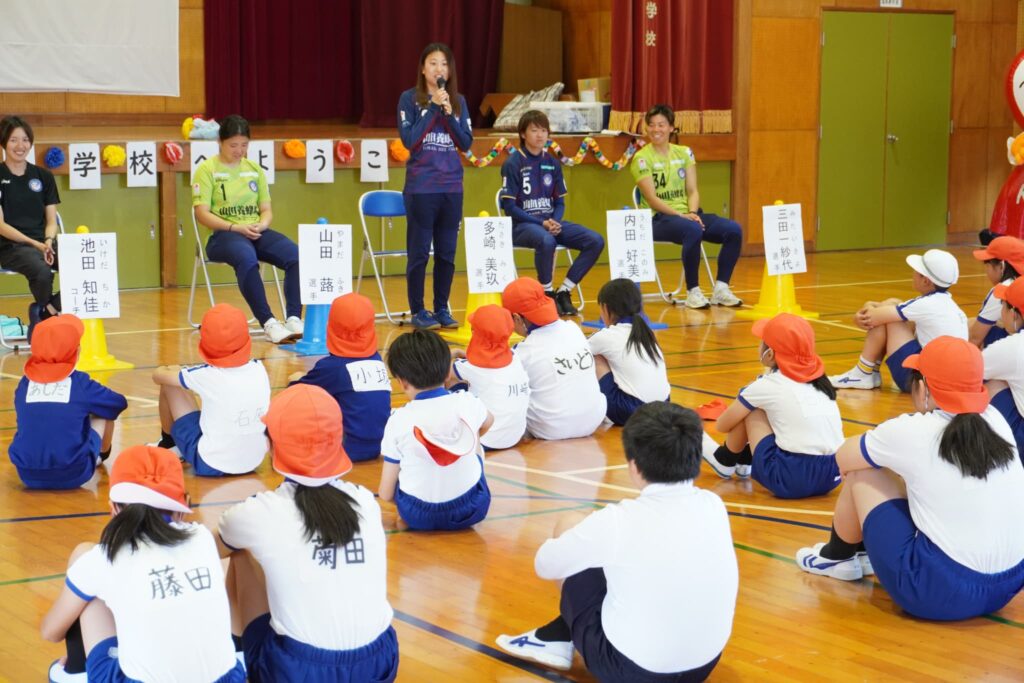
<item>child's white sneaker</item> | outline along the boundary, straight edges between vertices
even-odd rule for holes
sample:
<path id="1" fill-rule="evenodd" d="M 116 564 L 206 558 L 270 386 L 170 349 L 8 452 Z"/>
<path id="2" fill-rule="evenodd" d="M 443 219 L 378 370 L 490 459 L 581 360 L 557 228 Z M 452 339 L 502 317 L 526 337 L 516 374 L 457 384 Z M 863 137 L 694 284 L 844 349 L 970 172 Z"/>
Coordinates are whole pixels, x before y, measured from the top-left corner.
<path id="1" fill-rule="evenodd" d="M 881 376 L 879 371 L 868 373 L 863 372 L 859 367 L 854 368 L 840 375 L 830 375 L 828 378 L 835 389 L 862 389 L 869 390 L 877 388 L 881 386 Z"/>
<path id="2" fill-rule="evenodd" d="M 724 446 L 720 446 L 716 449 L 712 450 L 702 446 L 702 457 L 717 475 L 724 479 L 730 479 L 735 472 L 736 466 L 727 466 L 718 460 L 717 455 L 720 450 L 727 448 Z"/>
<path id="3" fill-rule="evenodd" d="M 820 552 L 825 543 L 818 543 L 812 547 L 801 548 L 796 554 L 796 563 L 799 568 L 808 573 L 826 576 L 845 581 L 854 581 L 863 578 L 864 574 L 860 561 L 856 555 L 843 560 L 833 560 L 822 557 Z"/>
<path id="4" fill-rule="evenodd" d="M 288 331 L 297 337 L 301 337 L 304 332 L 304 324 L 301 318 L 294 316 L 289 316 L 285 321 L 284 325 Z"/>
<path id="5" fill-rule="evenodd" d="M 698 286 L 688 291 L 686 299 L 684 301 L 685 306 L 692 309 L 705 309 L 710 307 L 710 303 Z"/>
<path id="6" fill-rule="evenodd" d="M 541 641 L 536 636 L 536 628 L 525 633 L 515 636 L 511 636 L 503 634 L 496 638 L 497 645 L 506 652 L 516 657 L 538 663 L 559 670 L 568 670 L 572 667 L 573 645 L 571 641 Z"/>
<path id="7" fill-rule="evenodd" d="M 867 552 L 863 551 L 860 551 L 855 554 L 861 566 L 863 576 L 870 576 L 874 574 L 873 566 Z"/>
<path id="8" fill-rule="evenodd" d="M 293 333 L 281 322 L 274 318 L 270 318 L 264 325 L 264 331 L 268 340 L 275 344 L 279 344 L 293 338 Z"/>
<path id="9" fill-rule="evenodd" d="M 752 473 L 752 464 L 737 464 L 735 470 L 735 474 L 738 478 L 745 479 L 749 478 Z"/>
<path id="10" fill-rule="evenodd" d="M 55 660 L 51 665 L 48 672 L 49 683 L 87 683 L 87 673 L 83 672 L 75 674 L 70 674 L 65 671 L 63 665 L 60 660 Z"/>
<path id="11" fill-rule="evenodd" d="M 709 304 L 727 307 L 737 307 L 741 306 L 743 302 L 732 291 L 727 283 L 717 282 L 714 287 Z"/>

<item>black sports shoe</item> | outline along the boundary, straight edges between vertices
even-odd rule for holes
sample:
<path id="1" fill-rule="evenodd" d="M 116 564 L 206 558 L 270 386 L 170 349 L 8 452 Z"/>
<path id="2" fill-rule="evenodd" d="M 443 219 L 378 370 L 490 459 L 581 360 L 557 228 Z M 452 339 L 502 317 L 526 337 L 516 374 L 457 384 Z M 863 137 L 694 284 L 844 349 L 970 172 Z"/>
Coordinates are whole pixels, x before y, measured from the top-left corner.
<path id="1" fill-rule="evenodd" d="M 570 291 L 566 290 L 560 290 L 555 292 L 554 297 L 558 311 L 560 316 L 574 316 L 578 315 L 578 311 L 573 304 Z"/>
<path id="2" fill-rule="evenodd" d="M 28 325 L 26 337 L 29 344 L 31 343 L 31 339 L 36 325 L 41 321 L 41 310 L 37 303 L 31 303 L 28 308 L 29 325 Z"/>

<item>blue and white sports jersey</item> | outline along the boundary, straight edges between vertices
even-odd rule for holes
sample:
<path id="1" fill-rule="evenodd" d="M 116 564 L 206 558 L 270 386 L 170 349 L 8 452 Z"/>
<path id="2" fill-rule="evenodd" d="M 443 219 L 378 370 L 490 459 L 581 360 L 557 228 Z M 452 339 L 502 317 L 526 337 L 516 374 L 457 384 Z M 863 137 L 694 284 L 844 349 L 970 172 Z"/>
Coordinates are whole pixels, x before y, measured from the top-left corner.
<path id="1" fill-rule="evenodd" d="M 567 192 L 560 161 L 546 151 L 534 156 L 524 147 L 511 155 L 502 166 L 503 187 L 500 196 L 503 211 L 512 218 L 515 223 L 530 222 L 540 224 L 550 218 L 560 222 L 564 213 L 564 197 Z"/>

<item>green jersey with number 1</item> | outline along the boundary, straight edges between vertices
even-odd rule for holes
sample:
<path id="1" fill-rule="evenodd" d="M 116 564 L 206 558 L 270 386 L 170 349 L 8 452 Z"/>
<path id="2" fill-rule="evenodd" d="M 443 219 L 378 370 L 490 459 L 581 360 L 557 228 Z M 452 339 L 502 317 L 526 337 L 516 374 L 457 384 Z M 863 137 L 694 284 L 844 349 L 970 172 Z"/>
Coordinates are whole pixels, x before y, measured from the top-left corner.
<path id="1" fill-rule="evenodd" d="M 681 213 L 690 213 L 686 188 L 686 176 L 689 169 L 695 167 L 696 163 L 691 149 L 687 146 L 671 144 L 668 157 L 656 152 L 653 144 L 648 144 L 635 154 L 630 167 L 634 179 L 638 184 L 641 179 L 648 177 L 652 179 L 657 197 Z M 649 203 L 641 196 L 640 208 L 650 208 Z"/>
<path id="2" fill-rule="evenodd" d="M 220 156 L 216 155 L 199 163 L 193 176 L 192 195 L 193 206 L 206 204 L 215 215 L 235 225 L 243 225 L 257 223 L 260 217 L 259 204 L 270 201 L 270 195 L 264 171 L 257 163 L 244 157 L 236 167 L 225 166 L 220 160 Z"/>

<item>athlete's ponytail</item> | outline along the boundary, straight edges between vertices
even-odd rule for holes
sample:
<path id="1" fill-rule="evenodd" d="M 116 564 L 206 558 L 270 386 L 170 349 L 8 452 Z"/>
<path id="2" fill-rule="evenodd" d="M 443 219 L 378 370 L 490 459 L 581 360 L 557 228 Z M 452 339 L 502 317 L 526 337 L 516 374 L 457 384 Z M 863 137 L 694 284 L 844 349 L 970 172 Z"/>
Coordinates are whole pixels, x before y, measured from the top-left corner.
<path id="1" fill-rule="evenodd" d="M 816 389 L 827 396 L 831 400 L 835 401 L 837 397 L 837 393 L 835 388 L 832 384 L 827 375 L 823 374 L 807 383 Z"/>

